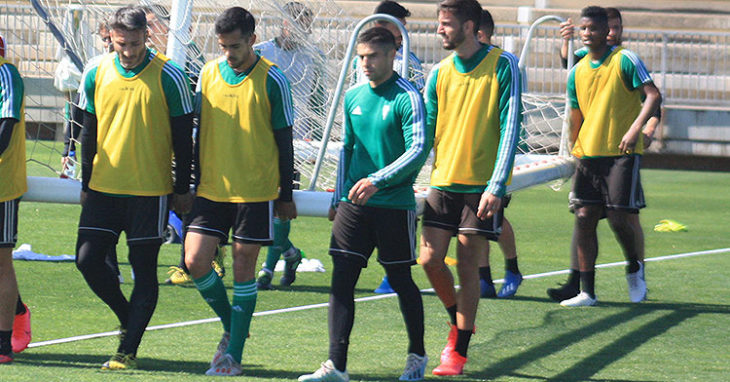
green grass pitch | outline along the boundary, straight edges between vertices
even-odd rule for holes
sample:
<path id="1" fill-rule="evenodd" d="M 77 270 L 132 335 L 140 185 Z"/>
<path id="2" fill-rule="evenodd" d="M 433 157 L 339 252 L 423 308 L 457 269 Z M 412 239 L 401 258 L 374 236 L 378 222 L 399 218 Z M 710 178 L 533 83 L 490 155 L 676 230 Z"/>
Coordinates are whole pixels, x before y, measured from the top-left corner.
<path id="1" fill-rule="evenodd" d="M 629 304 L 623 266 L 597 270 L 598 307 L 575 309 L 562 308 L 548 299 L 544 290 L 565 280 L 564 274 L 526 280 L 513 300 L 480 300 L 476 334 L 472 339 L 464 376 L 449 379 L 461 381 L 497 380 L 502 381 L 642 381 L 727 380 L 730 375 L 727 329 L 730 325 L 730 298 L 728 294 L 730 251 L 647 263 L 649 302 Z M 146 332 L 139 350 L 138 371 L 104 372 L 98 368 L 116 349 L 117 337 L 108 337 L 30 348 L 17 356 L 14 364 L 0 366 L 1 381 L 188 381 L 215 380 L 204 375 L 220 335 L 221 323 L 216 322 Z M 640 215 L 646 238 L 647 258 L 730 247 L 728 197 L 730 174 L 647 170 L 642 172 L 648 206 Z M 34 342 L 112 331 L 117 323 L 112 313 L 90 290 L 73 264 L 15 261 L 21 293 L 32 312 Z M 293 380 L 300 374 L 312 372 L 327 358 L 327 308 L 258 316 L 253 320 L 250 337 L 244 350 L 244 375 L 234 380 L 256 381 Z M 567 183 L 559 193 L 542 186 L 516 193 L 506 214 L 515 227 L 521 271 L 525 275 L 567 269 L 573 216 L 567 212 Z M 348 367 L 352 380 L 375 381 L 397 380 L 404 365 L 407 342 L 396 298 L 358 302 Z M 327 273 L 300 273 L 293 287 L 258 293 L 257 312 L 327 302 L 331 267 L 327 252 L 331 224 L 324 219 L 299 217 L 292 225 L 292 241 L 310 256 L 324 262 Z M 73 254 L 80 206 L 33 203 L 20 203 L 19 243 L 32 243 L 34 251 L 49 254 Z M 151 325 L 186 322 L 215 316 L 192 286 L 161 286 L 159 303 Z M 435 295 L 426 293 L 424 297 L 429 376 L 445 343 L 447 315 Z M 605 221 L 599 226 L 600 264 L 624 260 Z M 358 283 L 357 297 L 370 296 L 384 273 L 373 259 Z M 169 266 L 177 264 L 180 245 L 164 245 L 161 252 L 158 271 L 161 282 Z M 656 233 L 652 226 L 666 217 L 688 225 L 688 233 Z M 126 294 L 131 291 L 130 269 L 124 244 L 118 246 Z M 503 261 L 497 248 L 491 258 L 494 279 L 503 277 Z M 417 283 L 422 289 L 431 287 L 419 266 L 412 268 Z M 231 288 L 231 275 L 223 279 Z"/>

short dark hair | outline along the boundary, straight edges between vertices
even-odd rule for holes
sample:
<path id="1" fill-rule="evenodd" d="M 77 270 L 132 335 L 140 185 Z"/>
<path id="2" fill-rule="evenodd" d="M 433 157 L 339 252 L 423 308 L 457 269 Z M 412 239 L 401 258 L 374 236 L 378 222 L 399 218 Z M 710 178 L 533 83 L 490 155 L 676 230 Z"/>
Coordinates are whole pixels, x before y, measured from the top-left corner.
<path id="1" fill-rule="evenodd" d="M 487 37 L 491 37 L 494 32 L 494 22 L 493 18 L 491 14 L 488 10 L 483 9 L 481 15 L 480 25 L 479 30 L 483 31 Z"/>
<path id="2" fill-rule="evenodd" d="M 410 11 L 398 3 L 394 1 L 388 0 L 382 0 L 376 7 L 374 13 L 387 14 L 392 16 L 396 18 L 404 19 L 411 16 Z"/>
<path id="3" fill-rule="evenodd" d="M 138 6 L 126 6 L 118 9 L 110 18 L 108 24 L 110 30 L 121 30 L 130 31 L 147 30 L 147 20 L 144 9 Z"/>
<path id="4" fill-rule="evenodd" d="M 608 26 L 608 18 L 607 14 L 606 9 L 598 6 L 589 6 L 582 9 L 581 14 L 581 18 L 591 18 L 594 22 Z"/>
<path id="5" fill-rule="evenodd" d="M 482 6 L 476 0 L 442 0 L 438 6 L 438 11 L 447 11 L 453 14 L 458 21 L 462 24 L 468 21 L 472 21 L 474 24 L 474 34 L 478 31 L 480 27 Z"/>
<path id="6" fill-rule="evenodd" d="M 607 15 L 608 19 L 613 19 L 618 18 L 621 23 L 622 23 L 622 16 L 620 10 L 616 8 L 612 7 L 607 7 L 605 8 Z"/>
<path id="7" fill-rule="evenodd" d="M 366 30 L 359 35 L 357 40 L 357 44 L 371 44 L 378 45 L 386 49 L 395 49 L 396 45 L 394 36 L 387 28 L 375 26 Z"/>
<path id="8" fill-rule="evenodd" d="M 249 36 L 253 34 L 255 29 L 255 20 L 252 14 L 242 7 L 232 7 L 227 9 L 216 18 L 215 23 L 215 34 L 222 34 L 231 33 L 237 29 L 240 30 L 241 34 L 245 36 Z"/>

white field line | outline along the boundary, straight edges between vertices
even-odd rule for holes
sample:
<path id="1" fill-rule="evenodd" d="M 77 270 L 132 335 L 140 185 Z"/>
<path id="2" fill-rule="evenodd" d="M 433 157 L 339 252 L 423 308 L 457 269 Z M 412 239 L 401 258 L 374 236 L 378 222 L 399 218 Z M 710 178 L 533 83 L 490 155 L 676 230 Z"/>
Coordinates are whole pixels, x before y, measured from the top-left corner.
<path id="1" fill-rule="evenodd" d="M 98 338 L 118 335 L 120 331 L 110 331 L 101 333 L 91 334 L 51 340 L 31 343 L 28 347 L 31 348 Z M 719 249 L 693 252 L 649 258 L 645 259 L 646 262 L 651 262 L 669 260 L 681 258 L 715 254 L 730 252 L 730 248 L 723 248 Z M 327 307 L 328 303 L 315 304 L 258 312 L 252 314 L 255 316 L 262 316 L 292 312 Z M 161 325 L 151 326 L 145 330 L 150 331 L 181 327 L 216 322 L 220 321 L 219 317 Z M 564 274 L 568 274 L 570 269 L 541 273 L 523 276 L 523 279 L 534 279 Z M 388 294 L 382 294 L 359 298 L 355 299 L 356 302 L 361 302 L 377 300 L 396 296 L 395 292 Z M 596 265 L 596 268 L 607 268 L 625 265 L 625 261 L 616 262 Z M 433 292 L 432 288 L 427 289 L 422 289 L 421 292 Z M 500 283 L 504 281 L 502 278 L 494 281 Z"/>

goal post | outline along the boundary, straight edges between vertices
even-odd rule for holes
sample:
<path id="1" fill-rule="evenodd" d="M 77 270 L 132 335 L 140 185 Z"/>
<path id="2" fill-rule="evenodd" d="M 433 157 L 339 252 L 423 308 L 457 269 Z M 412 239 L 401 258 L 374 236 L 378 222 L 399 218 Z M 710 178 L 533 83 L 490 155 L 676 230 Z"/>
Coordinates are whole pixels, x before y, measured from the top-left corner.
<path id="1" fill-rule="evenodd" d="M 259 42 L 270 41 L 287 33 L 295 40 L 301 54 L 309 55 L 320 87 L 315 89 L 303 81 L 291 80 L 296 117 L 294 125 L 295 166 L 302 174 L 302 182 L 309 190 L 293 192 L 301 216 L 326 216 L 330 203 L 331 193 L 326 192 L 334 187 L 338 157 L 342 136 L 342 118 L 341 95 L 350 79 L 347 73 L 351 65 L 352 43 L 361 27 L 382 16 L 371 16 L 363 20 L 353 19 L 332 0 L 298 0 L 311 11 L 311 18 L 304 23 L 287 8 L 288 0 L 241 0 L 239 4 L 253 11 L 256 18 L 256 31 Z M 9 38 L 30 46 L 36 40 L 45 39 L 44 45 L 29 55 L 25 46 L 11 45 L 10 56 L 22 56 L 23 67 L 22 74 L 31 71 L 34 84 L 52 82 L 55 58 L 50 56 L 60 45 L 73 52 L 82 60 L 88 60 L 88 41 L 93 41 L 92 48 L 101 54 L 101 43 L 97 36 L 81 36 L 61 27 L 65 11 L 71 6 L 80 8 L 89 30 L 96 30 L 96 25 L 120 5 L 133 4 L 148 6 L 154 11 L 159 28 L 152 31 L 151 40 L 160 49 L 167 49 L 172 56 L 184 61 L 189 75 L 197 75 L 196 65 L 190 65 L 191 60 L 204 61 L 220 56 L 213 28 L 214 20 L 228 5 L 215 0 L 121 0 L 33 0 L 33 7 L 27 6 L 12 20 L 24 30 Z M 523 130 L 509 191 L 514 191 L 568 177 L 573 172 L 573 162 L 567 154 L 567 113 L 565 97 L 523 92 Z M 42 149 L 30 151 L 29 163 L 38 163 L 45 170 L 30 172 L 28 192 L 23 200 L 59 203 L 78 203 L 80 188 L 79 180 L 58 178 L 61 153 L 58 142 L 33 140 Z M 47 94 L 38 94 L 27 100 L 27 104 L 35 106 L 37 110 L 30 118 L 30 122 L 40 126 L 67 122 L 66 117 L 56 108 L 48 107 Z M 422 194 L 428 186 L 431 167 L 429 160 L 416 181 L 417 194 Z M 410 50 L 411 39 L 400 23 L 396 23 L 401 29 L 404 39 L 405 50 Z M 287 78 L 294 78 L 294 66 L 280 66 Z M 519 67 L 526 74 L 524 57 L 527 53 L 523 51 Z M 64 39 L 58 39 L 50 25 L 54 25 L 57 32 Z M 528 32 L 524 50 L 531 46 Z M 39 6 L 45 13 L 45 17 L 37 16 Z M 5 21 L 15 16 L 3 15 Z M 554 17 L 538 21 L 559 20 Z"/>

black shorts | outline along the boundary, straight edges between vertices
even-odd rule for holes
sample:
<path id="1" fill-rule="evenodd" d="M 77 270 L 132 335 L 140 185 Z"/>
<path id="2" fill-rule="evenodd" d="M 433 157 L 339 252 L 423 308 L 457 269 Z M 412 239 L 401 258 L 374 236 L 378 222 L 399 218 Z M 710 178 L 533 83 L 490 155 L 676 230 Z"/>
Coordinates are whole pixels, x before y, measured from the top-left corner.
<path id="1" fill-rule="evenodd" d="M 13 248 L 17 242 L 18 222 L 18 209 L 20 198 L 9 200 L 0 203 L 0 248 Z"/>
<path id="2" fill-rule="evenodd" d="M 634 213 L 645 207 L 645 201 L 640 179 L 640 155 L 625 155 L 627 156 L 592 158 L 579 159 L 573 179 L 573 185 L 570 202 L 572 206 L 577 207 L 585 205 L 601 205 L 608 209 L 622 210 Z"/>
<path id="3" fill-rule="evenodd" d="M 345 256 L 359 263 L 363 268 L 367 267 L 368 260 L 376 246 L 378 249 L 378 260 L 382 265 L 395 264 L 416 264 L 416 214 L 414 210 L 393 209 L 367 206 L 360 206 L 345 202 L 341 202 L 338 207 L 333 226 L 329 253 L 333 256 Z"/>
<path id="4" fill-rule="evenodd" d="M 121 232 L 125 231 L 128 245 L 157 244 L 162 244 L 164 240 L 164 232 L 168 222 L 169 206 L 169 196 L 112 196 L 89 189 L 87 193 L 87 198 L 82 207 L 78 230 L 80 234 L 112 237 L 116 244 Z"/>
<path id="5" fill-rule="evenodd" d="M 483 236 L 492 241 L 497 241 L 502 229 L 504 206 L 485 221 L 477 217 L 477 212 L 482 193 L 458 193 L 431 188 L 427 197 L 423 217 L 423 225 L 450 231 L 454 234 L 477 235 Z"/>
<path id="6" fill-rule="evenodd" d="M 250 244 L 259 244 L 263 246 L 268 246 L 273 244 L 274 233 L 273 228 L 273 201 L 245 203 L 237 203 L 217 202 L 201 197 L 195 197 L 188 232 L 194 232 L 206 235 L 219 237 L 223 243 L 228 240 L 229 230 L 233 231 L 232 236 L 234 241 Z"/>

